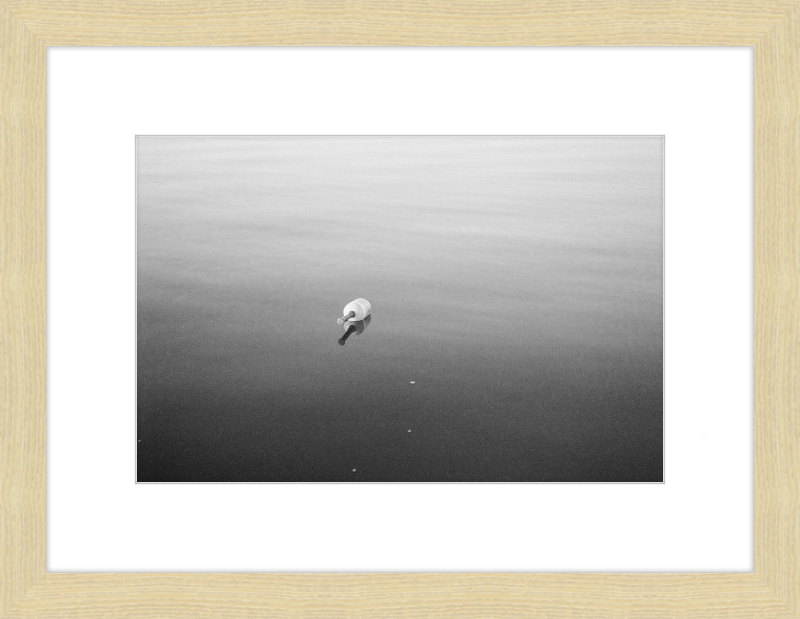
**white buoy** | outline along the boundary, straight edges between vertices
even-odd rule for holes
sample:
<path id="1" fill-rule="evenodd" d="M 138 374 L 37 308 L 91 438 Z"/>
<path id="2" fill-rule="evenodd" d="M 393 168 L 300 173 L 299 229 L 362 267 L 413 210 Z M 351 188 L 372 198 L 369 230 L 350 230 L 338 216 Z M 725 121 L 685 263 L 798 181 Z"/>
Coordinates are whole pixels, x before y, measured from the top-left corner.
<path id="1" fill-rule="evenodd" d="M 343 310 L 343 316 L 337 320 L 338 324 L 342 325 L 347 321 L 360 321 L 367 317 L 371 312 L 371 305 L 365 298 L 358 298 L 346 305 Z"/>

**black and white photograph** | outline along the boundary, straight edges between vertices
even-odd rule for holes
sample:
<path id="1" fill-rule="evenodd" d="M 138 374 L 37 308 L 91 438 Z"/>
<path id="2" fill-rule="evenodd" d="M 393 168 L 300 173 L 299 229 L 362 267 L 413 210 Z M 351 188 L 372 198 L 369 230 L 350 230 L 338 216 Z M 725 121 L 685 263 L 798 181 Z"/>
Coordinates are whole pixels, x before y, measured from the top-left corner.
<path id="1" fill-rule="evenodd" d="M 137 482 L 663 482 L 663 328 L 664 138 L 660 136 L 140 136 L 136 137 L 137 316 Z"/>

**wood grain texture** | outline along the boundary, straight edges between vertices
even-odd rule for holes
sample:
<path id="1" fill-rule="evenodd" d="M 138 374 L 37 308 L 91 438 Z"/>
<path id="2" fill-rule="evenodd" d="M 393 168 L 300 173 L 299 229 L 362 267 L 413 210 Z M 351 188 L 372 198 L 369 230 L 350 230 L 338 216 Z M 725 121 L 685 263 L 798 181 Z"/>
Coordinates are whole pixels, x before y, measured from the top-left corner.
<path id="1" fill-rule="evenodd" d="M 795 6 L 756 47 L 754 79 L 755 99 L 754 269 L 755 317 L 755 467 L 755 571 L 788 605 L 795 614 L 800 614 L 800 453 L 797 446 L 800 435 L 800 327 L 800 208 L 800 20 L 800 7 Z"/>
<path id="2" fill-rule="evenodd" d="M 294 617 L 328 619 L 332 617 L 485 618 L 550 617 L 754 617 L 787 618 L 794 617 L 768 587 L 750 574 L 731 575 L 497 574 L 406 574 L 310 574 L 304 575 L 220 574 L 109 574 L 83 575 L 49 574 L 36 585 L 15 606 L 10 616 L 21 619 L 55 616 L 66 617 L 190 617 L 273 618 Z"/>
<path id="3" fill-rule="evenodd" d="M 800 207 L 800 8 L 797 1 L 583 1 L 409 2 L 366 0 L 272 2 L 184 0 L 154 2 L 109 0 L 0 2 L 0 617 L 556 617 L 800 617 Z M 45 50 L 48 45 L 734 45 L 755 47 L 755 201 L 754 224 L 755 323 L 755 570 L 754 574 L 45 574 L 45 232 Z"/>
<path id="4" fill-rule="evenodd" d="M 251 0 L 211 1 L 174 0 L 168 1 L 33 0 L 7 3 L 15 15 L 36 35 L 51 45 L 175 45 L 179 46 L 302 45 L 654 45 L 754 45 L 783 18 L 795 2 L 731 0 L 647 1 L 591 0 L 569 1 L 471 0 L 444 2 L 425 0 L 341 0 L 324 2 L 313 0 L 259 2 Z"/>
<path id="5" fill-rule="evenodd" d="M 42 577 L 45 571 L 45 322 L 45 234 L 45 76 L 44 47 L 23 23 L 13 17 L 5 6 L 0 6 L 0 190 L 0 366 L 0 617 L 6 613 L 11 603 Z"/>

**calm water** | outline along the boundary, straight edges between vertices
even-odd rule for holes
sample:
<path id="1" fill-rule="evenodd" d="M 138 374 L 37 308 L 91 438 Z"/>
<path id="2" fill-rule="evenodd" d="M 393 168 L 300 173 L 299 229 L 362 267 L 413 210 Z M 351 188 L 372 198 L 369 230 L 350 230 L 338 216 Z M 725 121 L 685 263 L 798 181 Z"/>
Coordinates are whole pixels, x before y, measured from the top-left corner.
<path id="1" fill-rule="evenodd" d="M 661 138 L 325 137 L 144 137 L 137 140 L 138 258 L 138 481 L 662 481 L 662 156 Z M 365 296 L 374 308 L 371 323 L 340 346 L 343 328 L 335 323 L 345 303 Z"/>

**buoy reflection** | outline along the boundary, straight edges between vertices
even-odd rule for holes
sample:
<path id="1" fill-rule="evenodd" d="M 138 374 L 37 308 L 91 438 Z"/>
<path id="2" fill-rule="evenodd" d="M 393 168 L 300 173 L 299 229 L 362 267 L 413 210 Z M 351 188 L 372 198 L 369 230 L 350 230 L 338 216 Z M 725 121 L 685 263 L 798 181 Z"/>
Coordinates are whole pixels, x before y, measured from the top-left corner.
<path id="1" fill-rule="evenodd" d="M 365 319 L 357 321 L 346 321 L 343 325 L 345 332 L 343 336 L 338 341 L 339 345 L 344 346 L 348 338 L 353 334 L 360 335 L 370 323 L 373 315 L 369 314 Z"/>

